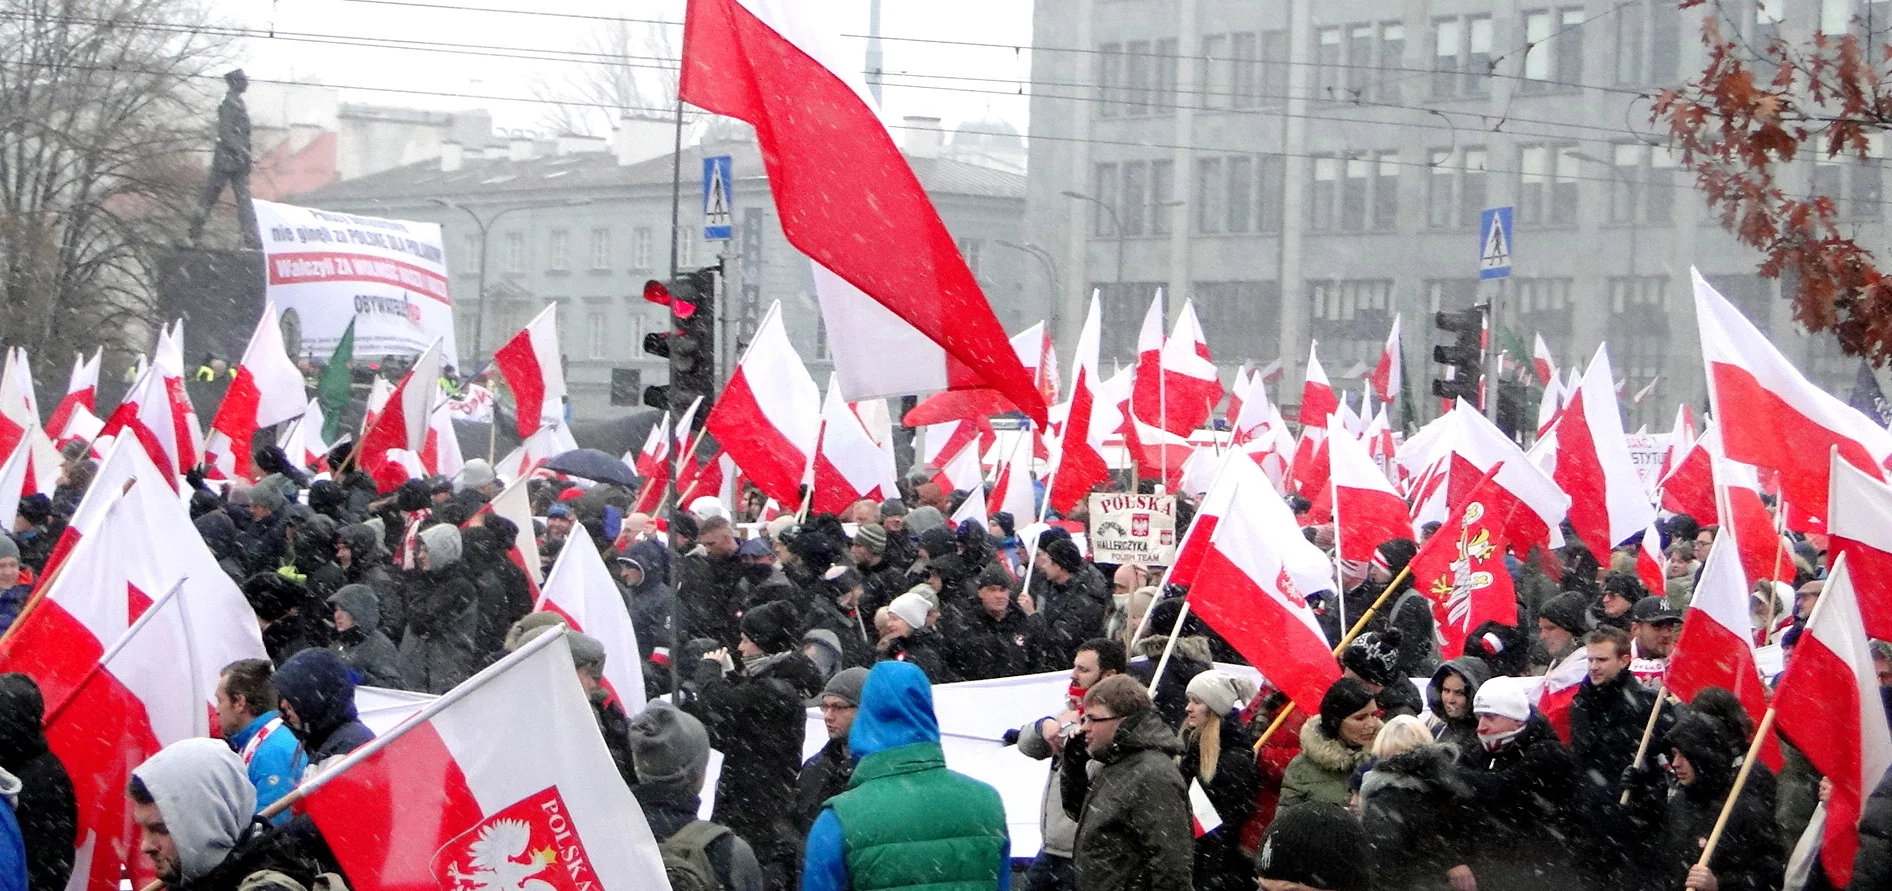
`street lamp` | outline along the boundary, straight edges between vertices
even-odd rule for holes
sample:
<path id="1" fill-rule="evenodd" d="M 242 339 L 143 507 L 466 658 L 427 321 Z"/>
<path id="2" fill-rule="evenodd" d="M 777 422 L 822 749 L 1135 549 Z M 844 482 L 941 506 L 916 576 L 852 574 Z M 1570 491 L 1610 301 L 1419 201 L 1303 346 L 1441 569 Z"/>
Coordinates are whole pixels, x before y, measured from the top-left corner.
<path id="1" fill-rule="evenodd" d="M 479 259 L 476 283 L 477 303 L 476 307 L 474 341 L 471 356 L 476 359 L 483 354 L 483 327 L 487 303 L 486 284 L 488 243 L 491 227 L 504 216 L 515 211 L 582 205 L 591 203 L 589 199 L 577 199 L 561 202 L 516 205 L 504 208 L 484 219 L 471 209 L 452 200 L 434 197 L 426 200 L 436 205 L 463 212 L 473 221 L 479 236 Z"/>
<path id="2" fill-rule="evenodd" d="M 1110 204 L 1095 197 L 1071 190 L 1065 190 L 1060 193 L 1066 197 L 1091 203 L 1103 209 L 1111 220 L 1117 243 L 1117 252 L 1115 276 L 1115 283 L 1121 285 L 1123 281 L 1123 261 L 1125 242 L 1125 232 L 1118 214 Z"/>
<path id="3" fill-rule="evenodd" d="M 1629 286 L 1633 289 L 1637 270 L 1637 253 L 1639 240 L 1639 222 L 1637 213 L 1635 186 L 1615 163 L 1578 151 L 1574 151 L 1569 154 L 1578 160 L 1602 166 L 1625 187 L 1625 195 L 1628 200 L 1627 219 L 1630 234 L 1628 258 L 1628 270 Z"/>
<path id="4" fill-rule="evenodd" d="M 1053 317 L 1050 321 L 1055 330 L 1057 321 L 1055 311 L 1061 290 L 1061 281 L 1054 262 L 1048 251 L 1029 242 L 1021 244 L 999 239 L 995 242 L 1003 246 L 1026 253 L 1034 257 L 1044 269 L 1051 285 Z"/>

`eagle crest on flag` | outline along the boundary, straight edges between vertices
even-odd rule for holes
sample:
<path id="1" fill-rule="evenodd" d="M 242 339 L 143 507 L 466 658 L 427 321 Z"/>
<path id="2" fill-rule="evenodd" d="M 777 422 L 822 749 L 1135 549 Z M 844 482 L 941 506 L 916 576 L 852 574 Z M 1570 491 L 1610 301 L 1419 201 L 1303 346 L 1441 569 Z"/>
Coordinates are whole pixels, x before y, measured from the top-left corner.
<path id="1" fill-rule="evenodd" d="M 596 878 L 565 805 L 555 787 L 549 787 L 494 814 L 449 841 L 434 857 L 435 876 L 443 891 L 572 891 L 597 887 Z"/>
<path id="2" fill-rule="evenodd" d="M 1429 588 L 1430 597 L 1444 606 L 1449 623 L 1457 628 L 1469 630 L 1468 620 L 1473 593 L 1493 585 L 1494 574 L 1484 567 L 1497 550 L 1489 529 L 1472 527 L 1484 514 L 1483 503 L 1473 502 L 1467 506 L 1457 544 L 1457 557 L 1449 564 L 1448 572 L 1434 579 Z"/>
<path id="3" fill-rule="evenodd" d="M 1504 533 L 1506 519 L 1483 498 L 1473 498 L 1427 541 L 1411 563 L 1413 585 L 1431 601 L 1437 639 L 1444 659 L 1460 656 L 1469 633 L 1488 620 L 1513 625 L 1516 621 L 1515 590 L 1503 561 L 1507 550 Z"/>

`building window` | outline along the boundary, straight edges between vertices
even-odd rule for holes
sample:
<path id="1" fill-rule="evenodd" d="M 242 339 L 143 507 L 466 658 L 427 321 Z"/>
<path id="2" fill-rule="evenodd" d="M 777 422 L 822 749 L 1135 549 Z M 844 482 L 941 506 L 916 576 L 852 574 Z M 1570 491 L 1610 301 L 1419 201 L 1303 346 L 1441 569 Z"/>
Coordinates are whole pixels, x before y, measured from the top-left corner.
<path id="1" fill-rule="evenodd" d="M 1641 276 L 1637 277 L 1611 277 L 1608 282 L 1610 306 L 1610 353 L 1614 370 L 1627 385 L 1621 399 L 1632 423 L 1649 422 L 1648 414 L 1659 414 L 1672 403 L 1659 398 L 1646 398 L 1640 406 L 1632 401 L 1633 396 L 1662 376 L 1671 347 L 1669 340 L 1669 312 L 1666 298 L 1668 283 L 1667 276 Z M 1660 383 L 1650 397 L 1661 397 Z"/>
<path id="2" fill-rule="evenodd" d="M 695 264 L 694 251 L 698 240 L 693 237 L 693 232 L 687 229 L 676 235 L 677 268 L 679 271 L 693 268 Z"/>
<path id="3" fill-rule="evenodd" d="M 1217 331 L 1217 355 L 1223 361 L 1268 361 L 1279 355 L 1280 295 L 1278 283 L 1258 281 L 1221 281 L 1217 282 L 1195 282 L 1192 286 L 1193 298 L 1202 317 L 1215 320 Z"/>
<path id="4" fill-rule="evenodd" d="M 1150 108 L 1151 88 L 1153 84 L 1153 60 L 1151 41 L 1132 41 L 1125 44 L 1124 77 L 1124 113 L 1132 117 L 1149 113 Z"/>
<path id="5" fill-rule="evenodd" d="M 1376 96 L 1381 103 L 1397 104 L 1402 101 L 1402 85 L 1406 78 L 1404 67 L 1405 36 L 1403 22 L 1384 22 L 1380 26 L 1380 45 L 1378 71 L 1380 76 L 1377 83 Z"/>
<path id="6" fill-rule="evenodd" d="M 1524 146 L 1520 151 L 1519 173 L 1518 214 L 1520 221 L 1541 224 L 1572 224 L 1576 219 L 1578 158 L 1576 147 Z"/>
<path id="7" fill-rule="evenodd" d="M 610 232 L 608 228 L 595 228 L 591 230 L 590 247 L 591 260 L 590 265 L 591 270 L 606 270 L 610 268 Z"/>
<path id="8" fill-rule="evenodd" d="M 1155 42 L 1155 50 L 1153 86 L 1154 94 L 1150 103 L 1150 112 L 1159 115 L 1169 115 L 1176 106 L 1179 75 L 1179 42 L 1177 38 L 1165 38 Z"/>
<path id="9" fill-rule="evenodd" d="M 652 229 L 648 227 L 636 227 L 633 232 L 632 259 L 632 268 L 636 270 L 650 270 L 655 268 L 652 259 L 653 236 Z"/>
<path id="10" fill-rule="evenodd" d="M 1257 35 L 1253 32 L 1244 32 L 1230 35 L 1229 52 L 1231 58 L 1230 85 L 1230 106 L 1236 108 L 1247 108 L 1259 106 L 1266 97 L 1262 96 L 1261 69 Z"/>
<path id="11" fill-rule="evenodd" d="M 1145 210 L 1148 202 L 1149 186 L 1149 165 L 1145 162 L 1129 162 L 1122 165 L 1122 196 L 1117 208 L 1124 236 L 1142 236 L 1146 230 Z"/>
<path id="12" fill-rule="evenodd" d="M 1374 71 L 1374 46 L 1376 26 L 1369 23 L 1351 25 L 1348 29 L 1347 59 L 1346 96 L 1336 98 L 1360 99 Z"/>
<path id="13" fill-rule="evenodd" d="M 1471 147 L 1458 152 L 1447 150 L 1433 150 L 1428 157 L 1429 170 L 1427 177 L 1427 227 L 1434 228 L 1470 227 L 1477 224 L 1486 201 L 1485 150 L 1480 147 Z"/>
<path id="14" fill-rule="evenodd" d="M 1172 231 L 1172 217 L 1175 205 L 1173 162 L 1168 160 L 1150 162 L 1150 186 L 1148 192 L 1148 209 L 1149 231 L 1151 235 L 1166 235 Z"/>
<path id="15" fill-rule="evenodd" d="M 1196 231 L 1201 234 L 1217 234 L 1222 232 L 1227 212 L 1228 197 L 1223 178 L 1223 158 L 1198 158 L 1196 171 L 1197 187 L 1196 205 L 1197 221 Z"/>
<path id="16" fill-rule="evenodd" d="M 1862 159 L 1856 158 L 1849 160 L 1848 202 L 1846 206 L 1852 218 L 1858 220 L 1880 220 L 1883 216 L 1883 176 L 1882 163 L 1884 138 L 1882 134 L 1870 134 L 1869 139 L 1868 157 Z M 1881 7 L 1880 12 L 1884 12 L 1884 4 L 1872 4 Z"/>
<path id="17" fill-rule="evenodd" d="M 1113 163 L 1099 163 L 1094 168 L 1092 193 L 1102 204 L 1086 202 L 1091 218 L 1091 235 L 1115 237 L 1123 234 L 1116 230 L 1116 220 L 1109 211 L 1115 210 L 1118 204 L 1118 166 Z"/>
<path id="18" fill-rule="evenodd" d="M 525 273 L 526 257 L 525 238 L 522 232 L 508 232 L 505 236 L 505 256 L 504 267 L 507 273 L 516 275 Z"/>
<path id="19" fill-rule="evenodd" d="M 1322 231 L 1334 228 L 1334 207 L 1340 169 L 1340 159 L 1329 156 L 1320 156 L 1312 159 L 1313 184 L 1309 194 L 1309 210 L 1308 225 L 1311 230 Z"/>
<path id="20" fill-rule="evenodd" d="M 550 270 L 562 272 L 570 270 L 570 235 L 568 230 L 562 229 L 554 229 L 549 233 L 548 248 L 548 264 Z"/>
<path id="21" fill-rule="evenodd" d="M 1257 179 L 1257 206 L 1256 213 L 1257 231 L 1271 233 L 1280 231 L 1284 217 L 1285 161 L 1284 156 L 1271 154 L 1260 156 Z"/>
<path id="22" fill-rule="evenodd" d="M 1135 364 L 1137 355 L 1136 341 L 1141 321 L 1157 288 L 1167 288 L 1167 283 L 1160 281 L 1136 282 L 1093 282 L 1090 287 L 1098 293 L 1102 326 L 1099 347 L 1100 361 Z"/>
<path id="23" fill-rule="evenodd" d="M 1397 229 L 1398 187 L 1398 178 L 1400 170 L 1399 156 L 1397 152 L 1383 152 L 1378 155 L 1373 188 L 1373 229 L 1384 231 Z"/>
<path id="24" fill-rule="evenodd" d="M 1584 20 L 1584 12 L 1580 7 L 1554 10 L 1537 10 L 1524 13 L 1525 42 L 1528 47 L 1520 90 L 1524 92 L 1544 92 L 1556 89 L 1574 89 L 1581 79 L 1582 31 L 1580 27 Z"/>
<path id="25" fill-rule="evenodd" d="M 1671 84 L 1678 78 L 1681 47 L 1681 28 L 1679 7 L 1669 0 L 1626 0 L 1626 5 L 1615 12 L 1617 20 L 1616 47 L 1616 78 L 1619 83 Z"/>
<path id="26" fill-rule="evenodd" d="M 1464 23 L 1457 19 L 1445 19 L 1433 22 L 1433 47 L 1434 53 L 1432 83 L 1432 96 L 1440 98 L 1447 98 L 1457 95 L 1461 78 Z"/>
<path id="27" fill-rule="evenodd" d="M 1671 221 L 1676 189 L 1676 157 L 1668 148 L 1639 143 L 1617 144 L 1612 149 L 1609 218 L 1614 223 L 1648 222 L 1665 224 Z"/>
<path id="28" fill-rule="evenodd" d="M 1260 36 L 1261 43 L 1260 58 L 1261 88 L 1259 92 L 1264 105 L 1277 105 L 1285 102 L 1288 90 L 1290 55 L 1287 31 L 1264 31 Z"/>
<path id="29" fill-rule="evenodd" d="M 983 240 L 975 239 L 962 239 L 957 243 L 963 258 L 968 268 L 976 279 L 981 276 L 982 250 Z"/>
<path id="30" fill-rule="evenodd" d="M 1378 358 L 1391 323 L 1393 281 L 1385 279 L 1338 279 L 1310 282 L 1308 286 L 1312 315 L 1310 328 L 1312 336 L 1319 342 L 1322 355 L 1333 367 L 1342 368 L 1358 363 L 1370 365 Z"/>
<path id="31" fill-rule="evenodd" d="M 1572 280 L 1568 278 L 1513 278 L 1517 306 L 1513 324 L 1517 330 L 1541 333 L 1554 355 L 1571 355 L 1574 341 Z"/>
<path id="32" fill-rule="evenodd" d="M 1204 110 L 1222 110 L 1231 107 L 1233 95 L 1233 61 L 1229 54 L 1229 34 L 1212 34 L 1201 36 L 1202 92 L 1198 105 Z"/>
<path id="33" fill-rule="evenodd" d="M 1235 156 L 1227 159 L 1226 218 L 1226 231 L 1233 233 L 1245 233 L 1251 231 L 1254 187 L 1255 167 L 1254 158 L 1246 156 Z"/>
<path id="34" fill-rule="evenodd" d="M 1366 223 L 1368 194 L 1373 165 L 1367 156 L 1357 155 L 1346 159 L 1344 166 L 1344 182 L 1341 192 L 1341 204 L 1339 218 L 1339 228 L 1350 231 L 1357 231 L 1365 228 Z"/>
<path id="35" fill-rule="evenodd" d="M 1481 16 L 1468 17 L 1468 48 L 1464 70 L 1465 76 L 1461 94 L 1471 96 L 1482 96 L 1486 93 L 1487 77 L 1491 73 L 1494 32 L 1491 17 Z"/>
<path id="36" fill-rule="evenodd" d="M 1316 53 L 1315 58 L 1318 80 L 1314 97 L 1316 100 L 1335 101 L 1341 99 L 1340 90 L 1344 75 L 1342 63 L 1342 33 L 1339 27 L 1320 28 L 1316 33 Z"/>
<path id="37" fill-rule="evenodd" d="M 1460 174 L 1460 215 L 1457 225 L 1464 227 L 1473 227 L 1477 225 L 1487 201 L 1486 151 L 1482 148 L 1468 148 L 1462 153 L 1463 165 Z"/>
<path id="38" fill-rule="evenodd" d="M 1099 46 L 1097 54 L 1097 75 L 1098 91 L 1097 116 L 1106 118 L 1114 117 L 1121 113 L 1125 72 L 1125 61 L 1122 45 L 1118 43 L 1106 43 Z"/>
<path id="39" fill-rule="evenodd" d="M 586 320 L 587 325 L 586 336 L 588 358 L 594 360 L 609 359 L 608 345 L 609 335 L 605 312 L 598 310 L 587 311 Z"/>

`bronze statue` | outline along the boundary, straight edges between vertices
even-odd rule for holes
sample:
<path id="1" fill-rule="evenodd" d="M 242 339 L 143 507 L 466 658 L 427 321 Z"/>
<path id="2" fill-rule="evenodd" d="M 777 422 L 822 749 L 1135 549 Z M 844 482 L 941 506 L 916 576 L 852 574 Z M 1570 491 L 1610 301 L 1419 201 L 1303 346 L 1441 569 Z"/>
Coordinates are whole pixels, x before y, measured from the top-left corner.
<path id="1" fill-rule="evenodd" d="M 249 179 L 252 164 L 250 119 L 242 95 L 248 87 L 247 77 L 240 68 L 224 74 L 228 89 L 218 109 L 218 131 L 209 175 L 200 204 L 189 230 L 189 242 L 196 245 L 212 210 L 216 205 L 226 185 L 230 188 L 236 205 L 240 235 L 245 248 L 261 250 L 260 236 L 251 198 Z"/>

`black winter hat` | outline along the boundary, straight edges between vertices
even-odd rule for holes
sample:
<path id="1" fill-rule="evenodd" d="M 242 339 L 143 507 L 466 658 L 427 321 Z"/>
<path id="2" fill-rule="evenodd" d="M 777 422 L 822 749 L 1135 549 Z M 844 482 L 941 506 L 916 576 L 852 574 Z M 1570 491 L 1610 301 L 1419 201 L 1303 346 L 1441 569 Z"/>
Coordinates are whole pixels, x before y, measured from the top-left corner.
<path id="1" fill-rule="evenodd" d="M 1290 882 L 1327 891 L 1367 891 L 1369 885 L 1367 837 L 1361 823 L 1339 806 L 1323 802 L 1313 802 L 1281 811 L 1266 832 L 1256 862 L 1259 878 Z"/>
<path id="2" fill-rule="evenodd" d="M 1009 589 L 1014 581 L 1004 567 L 997 563 L 988 563 L 980 571 L 975 582 L 976 588 L 983 589 L 989 587 L 1005 587 Z"/>
<path id="3" fill-rule="evenodd" d="M 958 544 L 955 530 L 942 525 L 930 528 L 919 534 L 918 539 L 921 549 L 925 551 L 929 559 L 936 559 L 943 556 L 958 553 Z"/>
<path id="4" fill-rule="evenodd" d="M 1684 755 L 1696 772 L 1698 784 L 1703 784 L 1704 791 L 1725 789 L 1731 784 L 1734 774 L 1733 754 L 1735 746 L 1723 721 L 1704 714 L 1692 712 L 1678 721 L 1666 734 L 1666 746 Z"/>
<path id="5" fill-rule="evenodd" d="M 1464 654 L 1482 659 L 1492 668 L 1494 676 L 1521 676 L 1527 671 L 1530 649 L 1529 640 L 1520 628 L 1488 619 L 1472 630 L 1464 646 Z"/>
<path id="6" fill-rule="evenodd" d="M 674 510 L 669 515 L 668 520 L 670 531 L 674 534 L 693 540 L 699 536 L 699 526 L 693 515 L 686 511 Z"/>
<path id="7" fill-rule="evenodd" d="M 1385 686 L 1403 681 L 1398 668 L 1399 652 L 1403 637 L 1399 629 L 1389 629 L 1383 632 L 1369 632 L 1359 635 L 1342 654 L 1341 664 L 1369 683 Z"/>
<path id="8" fill-rule="evenodd" d="M 1356 678 L 1343 676 L 1332 684 L 1323 696 L 1320 707 L 1320 728 L 1323 734 L 1331 739 L 1339 739 L 1339 726 L 1343 720 L 1375 700 L 1375 696 L 1362 681 Z"/>
<path id="9" fill-rule="evenodd" d="M 1591 599 L 1582 592 L 1567 591 L 1545 602 L 1540 608 L 1538 616 L 1575 635 L 1581 636 L 1590 630 L 1588 608 Z"/>
<path id="10" fill-rule="evenodd" d="M 740 631 L 768 655 L 785 651 L 795 646 L 799 640 L 802 632 L 798 610 L 788 601 L 776 600 L 745 611 L 740 620 Z"/>
<path id="11" fill-rule="evenodd" d="M 424 480 L 409 479 L 401 484 L 396 491 L 396 501 L 398 509 L 408 512 L 417 511 L 427 508 L 431 502 L 430 486 Z"/>
<path id="12" fill-rule="evenodd" d="M 308 505 L 318 513 L 327 514 L 336 512 L 346 504 L 347 494 L 334 480 L 318 480 L 311 485 L 307 499 Z"/>
<path id="13" fill-rule="evenodd" d="M 1042 545 L 1043 550 L 1052 561 L 1064 571 L 1074 573 L 1080 571 L 1083 565 L 1083 558 L 1075 543 L 1068 538 L 1055 538 Z"/>
<path id="14" fill-rule="evenodd" d="M 45 493 L 36 493 L 19 498 L 17 510 L 19 516 L 36 525 L 46 522 L 51 517 L 51 500 Z"/>
<path id="15" fill-rule="evenodd" d="M 1010 538 L 1016 534 L 1015 519 L 1011 513 L 1004 511 L 997 511 L 992 514 L 992 521 L 998 525 L 1003 537 Z"/>

